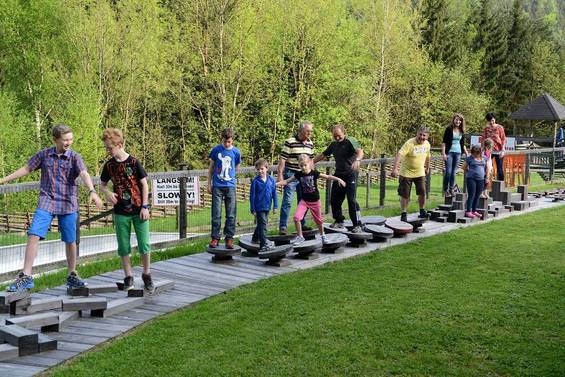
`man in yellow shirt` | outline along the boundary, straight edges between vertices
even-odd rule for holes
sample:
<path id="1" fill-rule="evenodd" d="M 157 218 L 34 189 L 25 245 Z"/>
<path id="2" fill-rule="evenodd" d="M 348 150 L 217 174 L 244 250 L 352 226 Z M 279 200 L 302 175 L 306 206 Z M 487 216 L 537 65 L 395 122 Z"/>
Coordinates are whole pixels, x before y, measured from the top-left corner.
<path id="1" fill-rule="evenodd" d="M 417 136 L 406 141 L 397 154 L 394 163 L 393 170 L 391 174 L 392 177 L 399 177 L 399 182 L 398 193 L 400 197 L 401 217 L 401 221 L 407 221 L 407 208 L 410 200 L 411 186 L 414 183 L 418 197 L 420 211 L 419 218 L 426 218 L 427 214 L 425 209 L 426 193 L 426 176 L 429 172 L 431 152 L 430 151 L 431 147 L 428 141 L 429 131 L 427 127 L 422 126 L 418 129 Z M 399 175 L 399 163 L 402 162 L 400 170 Z"/>

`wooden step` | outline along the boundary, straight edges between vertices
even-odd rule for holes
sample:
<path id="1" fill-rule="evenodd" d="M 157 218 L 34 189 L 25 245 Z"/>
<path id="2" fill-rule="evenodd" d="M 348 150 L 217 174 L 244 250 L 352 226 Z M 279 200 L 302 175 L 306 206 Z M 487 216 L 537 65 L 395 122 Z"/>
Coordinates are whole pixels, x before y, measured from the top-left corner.
<path id="1" fill-rule="evenodd" d="M 109 301 L 107 307 L 103 309 L 99 309 L 91 310 L 91 317 L 101 317 L 105 318 L 112 315 L 134 308 L 144 305 L 145 301 L 144 297 L 138 297 L 132 298 L 126 297 L 128 298 L 123 298 Z"/>
<path id="2" fill-rule="evenodd" d="M 5 325 L 0 327 L 0 340 L 18 348 L 19 352 L 18 351 L 19 356 L 24 356 L 36 353 L 38 352 L 38 335 L 37 333 L 17 325 Z"/>
<path id="3" fill-rule="evenodd" d="M 34 327 L 41 327 L 42 331 L 58 331 L 59 319 L 59 314 L 55 312 L 44 313 L 34 314 L 26 316 L 17 317 L 6 319 L 6 325 L 18 325 L 25 328 Z"/>

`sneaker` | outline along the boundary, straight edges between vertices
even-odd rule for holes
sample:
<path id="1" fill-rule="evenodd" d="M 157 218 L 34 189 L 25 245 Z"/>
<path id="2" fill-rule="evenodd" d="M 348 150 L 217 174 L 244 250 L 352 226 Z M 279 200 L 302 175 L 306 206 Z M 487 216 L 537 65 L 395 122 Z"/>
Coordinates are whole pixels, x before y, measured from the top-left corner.
<path id="1" fill-rule="evenodd" d="M 427 218 L 428 216 L 427 211 L 424 209 L 420 209 L 418 218 Z"/>
<path id="2" fill-rule="evenodd" d="M 345 229 L 344 223 L 342 222 L 337 222 L 338 221 L 334 222 L 334 223 L 330 225 L 330 228 L 335 229 Z"/>
<path id="3" fill-rule="evenodd" d="M 272 247 L 267 244 L 266 244 L 258 250 L 260 251 L 258 252 L 262 253 L 271 251 L 274 248 Z"/>
<path id="4" fill-rule="evenodd" d="M 269 240 L 267 240 L 266 243 L 267 246 L 271 249 L 275 247 L 275 243 L 273 241 Z"/>
<path id="5" fill-rule="evenodd" d="M 363 230 L 361 226 L 357 225 L 358 226 L 354 226 L 351 230 L 352 233 L 361 233 Z"/>
<path id="6" fill-rule="evenodd" d="M 295 245 L 298 245 L 304 242 L 305 242 L 305 238 L 302 236 L 298 236 L 291 242 Z"/>
<path id="7" fill-rule="evenodd" d="M 226 239 L 225 241 L 225 245 L 227 249 L 232 249 L 234 248 L 233 243 L 233 239 Z"/>
<path id="8" fill-rule="evenodd" d="M 476 216 L 474 217 L 477 217 L 482 218 L 482 214 L 476 211 L 471 212 Z"/>
<path id="9" fill-rule="evenodd" d="M 151 274 L 142 274 L 142 279 L 144 283 L 144 287 L 147 292 L 148 290 L 148 293 L 152 293 L 155 291 L 155 287 L 152 280 Z"/>
<path id="10" fill-rule="evenodd" d="M 68 275 L 67 280 L 67 287 L 70 288 L 82 288 L 87 286 L 87 283 L 79 277 L 77 273 L 74 271 Z"/>
<path id="11" fill-rule="evenodd" d="M 465 213 L 465 217 L 471 218 L 475 218 L 476 216 L 472 213 L 474 212 L 468 212 L 470 211 L 466 212 Z"/>
<path id="12" fill-rule="evenodd" d="M 405 222 L 407 222 L 407 214 L 406 212 L 402 212 L 400 217 L 400 221 Z"/>
<path id="13" fill-rule="evenodd" d="M 134 277 L 132 276 L 126 276 L 124 279 L 124 291 L 130 290 L 130 289 L 134 288 Z"/>
<path id="14" fill-rule="evenodd" d="M 279 231 L 279 235 L 287 235 L 288 233 L 288 231 L 286 227 L 282 228 L 280 228 Z"/>
<path id="15" fill-rule="evenodd" d="M 30 290 L 35 287 L 34 286 L 34 280 L 32 276 L 26 275 L 25 275 L 22 270 L 18 275 L 13 283 L 5 289 L 9 292 L 17 292 L 25 290 Z"/>
<path id="16" fill-rule="evenodd" d="M 209 247 L 212 248 L 216 248 L 218 246 L 219 240 L 217 239 L 212 238 L 212 239 L 209 244 Z"/>
<path id="17" fill-rule="evenodd" d="M 321 240 L 323 244 L 325 244 L 329 243 L 329 239 L 328 239 L 327 235 L 323 234 L 322 236 L 321 234 Z"/>

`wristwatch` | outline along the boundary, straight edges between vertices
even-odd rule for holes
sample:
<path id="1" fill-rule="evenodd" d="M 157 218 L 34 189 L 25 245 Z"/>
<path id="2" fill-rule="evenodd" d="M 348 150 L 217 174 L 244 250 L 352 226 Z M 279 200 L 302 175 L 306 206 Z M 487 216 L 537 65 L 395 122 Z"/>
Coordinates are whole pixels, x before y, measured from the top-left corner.
<path id="1" fill-rule="evenodd" d="M 149 209 L 150 207 L 150 205 L 149 204 L 145 204 L 141 206 L 143 209 Z"/>

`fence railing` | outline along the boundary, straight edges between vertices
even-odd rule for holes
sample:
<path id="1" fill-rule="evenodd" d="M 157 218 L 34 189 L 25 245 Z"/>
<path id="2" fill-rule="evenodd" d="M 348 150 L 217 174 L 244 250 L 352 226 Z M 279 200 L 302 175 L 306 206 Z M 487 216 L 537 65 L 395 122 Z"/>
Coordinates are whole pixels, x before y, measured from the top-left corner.
<path id="1" fill-rule="evenodd" d="M 179 191 L 180 204 L 173 206 L 152 206 L 150 211 L 151 215 L 151 242 L 154 248 L 178 243 L 190 238 L 209 236 L 211 220 L 210 215 L 211 195 L 205 191 L 206 184 L 202 184 L 199 194 L 199 204 L 191 204 L 186 201 L 186 185 L 181 184 L 193 176 L 205 183 L 208 170 L 179 170 L 171 172 L 159 172 L 149 173 L 148 180 L 151 186 L 153 180 L 175 178 L 180 180 Z M 39 188 L 38 181 L 0 186 L 0 278 L 21 268 L 25 252 L 26 232 L 31 222 Z M 390 177 L 394 158 L 387 158 L 383 155 L 377 159 L 367 159 L 362 161 L 358 179 L 357 198 L 362 209 L 381 209 L 388 203 L 397 207 L 396 180 Z M 78 229 L 80 256 L 86 257 L 103 253 L 114 252 L 117 248 L 113 227 L 111 205 L 101 210 L 86 203 L 86 190 L 80 190 L 80 225 Z M 552 179 L 557 174 L 565 174 L 565 163 L 562 159 L 564 148 L 552 149 L 545 149 L 518 151 L 508 151 L 507 155 L 524 155 L 526 160 L 521 173 L 525 182 L 529 182 L 531 173 L 537 172 L 546 179 Z M 238 170 L 237 198 L 238 202 L 237 233 L 249 231 L 253 226 L 255 220 L 249 212 L 249 186 L 255 171 L 254 167 L 243 167 Z M 40 267 L 65 260 L 64 244 L 59 241 L 57 220 L 55 220 L 45 241 L 40 243 L 40 249 L 35 265 Z M 427 178 L 428 192 L 441 192 L 441 177 L 444 167 L 441 157 L 437 156 L 432 158 L 431 173 Z M 331 186 L 326 182 L 321 182 L 320 189 L 324 203 L 325 214 L 330 214 L 330 204 Z M 330 161 L 316 164 L 317 169 L 331 174 L 336 164 Z M 271 224 L 278 223 L 278 218 L 271 214 Z M 132 233 L 132 246 L 136 245 L 135 235 Z M 93 177 L 94 184 L 99 184 L 99 178 Z M 276 173 L 276 166 L 272 166 L 272 171 Z M 457 179 L 462 180 L 461 173 Z"/>

